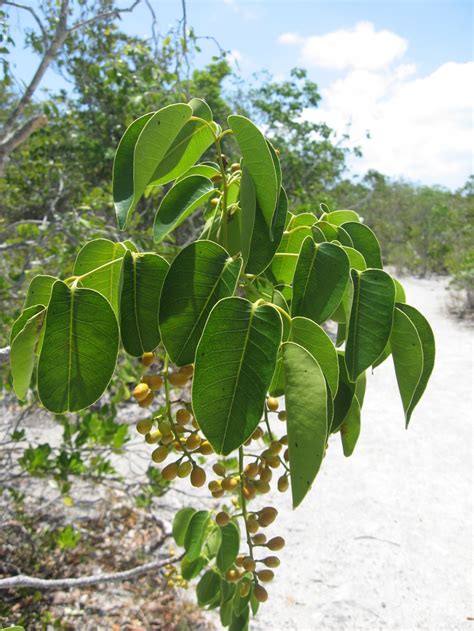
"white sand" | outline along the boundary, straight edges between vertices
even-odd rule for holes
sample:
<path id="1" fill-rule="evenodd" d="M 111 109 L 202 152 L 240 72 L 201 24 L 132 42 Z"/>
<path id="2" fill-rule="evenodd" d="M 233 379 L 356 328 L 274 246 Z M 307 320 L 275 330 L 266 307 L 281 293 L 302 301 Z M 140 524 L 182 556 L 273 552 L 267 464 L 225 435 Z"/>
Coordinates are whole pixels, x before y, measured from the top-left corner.
<path id="1" fill-rule="evenodd" d="M 281 514 L 270 532 L 283 534 L 288 540 L 275 581 L 269 586 L 270 598 L 257 619 L 251 626 L 252 630 L 299 631 L 360 629 L 367 631 L 378 629 L 422 629 L 437 631 L 469 628 L 468 616 L 472 616 L 472 403 L 472 332 L 447 316 L 444 310 L 447 295 L 442 281 L 404 279 L 408 301 L 423 311 L 432 324 L 437 342 L 437 358 L 434 373 L 424 397 L 413 415 L 409 430 L 405 432 L 403 414 L 391 360 L 387 360 L 369 379 L 359 442 L 351 459 L 344 459 L 338 436 L 333 439 L 321 471 L 310 494 L 296 512 L 290 511 L 288 495 L 274 497 Z"/>

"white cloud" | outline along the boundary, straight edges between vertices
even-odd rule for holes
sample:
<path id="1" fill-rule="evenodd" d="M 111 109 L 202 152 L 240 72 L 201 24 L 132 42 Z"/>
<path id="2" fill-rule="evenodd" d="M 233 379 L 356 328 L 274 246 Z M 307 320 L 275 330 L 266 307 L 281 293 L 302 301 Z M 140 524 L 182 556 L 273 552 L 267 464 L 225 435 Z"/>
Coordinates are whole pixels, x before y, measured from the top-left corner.
<path id="1" fill-rule="evenodd" d="M 384 68 L 404 54 L 407 49 L 407 40 L 388 30 L 376 31 L 374 25 L 369 22 L 359 22 L 351 29 L 342 29 L 325 34 L 306 37 L 300 36 L 296 33 L 283 33 L 277 40 L 282 44 L 299 46 L 301 61 L 309 66 L 340 70 L 350 68 L 372 70 Z"/>
<path id="2" fill-rule="evenodd" d="M 473 62 L 461 63 L 447 62 L 425 77 L 415 77 L 415 66 L 405 64 L 397 66 L 390 71 L 378 72 L 354 69 L 322 91 L 322 107 L 317 110 L 307 110 L 306 115 L 313 120 L 324 121 L 341 133 L 350 125 L 349 131 L 353 144 L 362 146 L 363 159 L 354 160 L 350 167 L 361 174 L 371 168 L 391 176 L 408 178 L 426 183 L 436 183 L 451 187 L 461 186 L 473 170 L 472 157 L 473 138 L 472 129 L 472 108 L 474 101 Z M 365 138 L 368 130 L 371 139 Z"/>
<path id="3" fill-rule="evenodd" d="M 232 11 L 246 20 L 256 20 L 259 16 L 257 12 L 245 6 L 243 6 L 236 0 L 223 0 L 223 3 L 231 9 Z"/>
<path id="4" fill-rule="evenodd" d="M 445 63 L 426 76 L 418 76 L 416 65 L 402 61 L 408 45 L 405 39 L 387 30 L 376 31 L 372 23 L 360 22 L 350 29 L 339 30 L 318 36 L 301 37 L 296 33 L 285 33 L 279 36 L 280 44 L 298 46 L 301 59 L 307 65 L 342 71 L 322 92 L 321 108 L 305 112 L 309 119 L 326 122 L 340 134 L 348 131 L 353 144 L 362 147 L 363 158 L 352 160 L 350 166 L 353 172 L 364 173 L 370 168 L 394 177 L 402 177 L 427 183 L 436 183 L 451 187 L 461 186 L 473 170 L 473 153 L 472 110 L 474 103 L 474 63 Z"/>

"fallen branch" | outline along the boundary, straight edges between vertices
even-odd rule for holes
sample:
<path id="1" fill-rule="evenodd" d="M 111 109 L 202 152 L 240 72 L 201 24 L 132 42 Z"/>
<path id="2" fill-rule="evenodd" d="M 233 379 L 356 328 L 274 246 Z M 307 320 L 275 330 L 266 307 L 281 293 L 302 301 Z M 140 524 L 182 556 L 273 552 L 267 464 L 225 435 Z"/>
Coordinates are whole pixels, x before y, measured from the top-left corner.
<path id="1" fill-rule="evenodd" d="M 21 574 L 13 577 L 0 579 L 0 590 L 20 588 L 32 588 L 42 590 L 51 590 L 68 589 L 76 587 L 86 587 L 104 583 L 120 582 L 138 577 L 153 571 L 159 570 L 168 565 L 179 561 L 183 555 L 166 558 L 166 560 L 159 560 L 150 562 L 145 564 L 125 571 L 85 577 L 58 579 L 43 579 Z"/>

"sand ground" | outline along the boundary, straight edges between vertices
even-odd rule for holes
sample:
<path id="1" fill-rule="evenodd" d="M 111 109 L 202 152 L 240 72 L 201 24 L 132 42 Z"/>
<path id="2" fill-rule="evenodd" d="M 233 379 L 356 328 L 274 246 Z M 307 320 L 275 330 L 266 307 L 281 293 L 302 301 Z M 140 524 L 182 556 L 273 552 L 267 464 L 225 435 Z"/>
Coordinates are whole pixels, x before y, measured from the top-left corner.
<path id="1" fill-rule="evenodd" d="M 472 363 L 473 355 L 472 330 L 461 325 L 447 315 L 443 280 L 403 279 L 407 294 L 407 301 L 422 310 L 432 324 L 437 342 L 436 366 L 425 396 L 413 415 L 409 430 L 405 432 L 403 415 L 391 360 L 382 365 L 369 377 L 359 443 L 352 457 L 344 459 L 338 437 L 334 437 L 322 469 L 310 494 L 296 512 L 290 511 L 287 495 L 271 497 L 281 512 L 274 529 L 286 537 L 287 544 L 277 576 L 270 588 L 270 599 L 252 626 L 252 631 L 285 631 L 397 629 L 407 631 L 421 629 L 433 631 L 466 629 L 474 623 L 467 618 L 474 615 L 472 603 L 472 474 Z"/>

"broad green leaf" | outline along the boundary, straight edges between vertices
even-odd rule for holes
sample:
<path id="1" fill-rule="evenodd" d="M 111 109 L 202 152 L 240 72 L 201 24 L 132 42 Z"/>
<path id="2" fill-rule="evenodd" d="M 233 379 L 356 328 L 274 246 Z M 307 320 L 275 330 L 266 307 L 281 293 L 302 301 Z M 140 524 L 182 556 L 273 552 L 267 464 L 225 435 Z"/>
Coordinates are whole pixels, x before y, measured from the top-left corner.
<path id="1" fill-rule="evenodd" d="M 292 215 L 286 226 L 286 228 L 288 231 L 301 226 L 305 226 L 312 227 L 317 221 L 317 217 L 312 213 L 301 213 L 296 215 Z"/>
<path id="2" fill-rule="evenodd" d="M 184 507 L 177 512 L 173 520 L 172 529 L 172 534 L 175 541 L 179 546 L 183 546 L 186 532 L 190 521 L 192 517 L 196 512 L 195 508 L 188 507 Z"/>
<path id="3" fill-rule="evenodd" d="M 377 269 L 368 269 L 360 273 L 355 270 L 351 271 L 354 289 L 346 347 L 346 361 L 349 378 L 353 381 L 377 359 L 384 349 L 389 339 L 392 326 L 395 300 L 395 286 L 391 277 L 384 271 Z"/>
<path id="4" fill-rule="evenodd" d="M 349 234 L 353 242 L 355 248 L 363 255 L 368 267 L 382 269 L 383 265 L 381 255 L 380 245 L 375 235 L 369 227 L 364 224 L 353 221 L 342 224 L 342 228 Z"/>
<path id="5" fill-rule="evenodd" d="M 337 229 L 337 240 L 341 245 L 353 248 L 353 242 L 350 236 L 346 230 L 341 226 L 340 225 Z"/>
<path id="6" fill-rule="evenodd" d="M 247 263 L 245 268 L 245 272 L 257 275 L 261 273 L 269 266 L 282 239 L 285 219 L 288 206 L 288 200 L 284 189 L 281 189 L 273 224 L 273 241 L 270 240 L 267 227 L 258 201 L 255 207 L 255 218 L 254 220 Z"/>
<path id="7" fill-rule="evenodd" d="M 256 428 L 262 416 L 266 395 L 275 367 L 277 352 L 281 341 L 282 329 L 281 319 L 276 309 L 268 304 L 258 305 L 238 297 L 231 297 L 222 300 L 213 308 L 196 351 L 196 360 L 192 396 L 195 417 L 202 431 L 217 453 L 227 455 L 246 441 Z"/>
<path id="8" fill-rule="evenodd" d="M 338 352 L 339 374 L 339 383 L 336 396 L 334 400 L 334 406 L 333 417 L 330 429 L 330 433 L 335 433 L 340 427 L 349 412 L 355 394 L 356 384 L 350 381 L 349 378 L 343 352 Z"/>
<path id="9" fill-rule="evenodd" d="M 102 394 L 110 381 L 116 365 L 119 338 L 117 321 L 109 302 L 100 294 L 94 290 L 83 288 L 69 288 L 63 281 L 57 281 L 53 286 L 45 323 L 44 339 L 38 363 L 38 394 L 43 405 L 50 411 L 57 414 L 79 411 L 93 404 Z"/>
<path id="10" fill-rule="evenodd" d="M 406 299 L 405 292 L 404 288 L 398 280 L 392 277 L 392 279 L 395 285 L 395 303 L 405 303 Z M 386 345 L 383 351 L 380 355 L 374 362 L 371 367 L 374 369 L 384 362 L 391 354 L 390 340 Z"/>
<path id="11" fill-rule="evenodd" d="M 208 560 L 215 558 L 218 552 L 222 542 L 222 532 L 220 527 L 215 525 L 207 536 L 203 546 L 203 554 Z"/>
<path id="12" fill-rule="evenodd" d="M 114 162 L 113 173 L 113 195 L 119 228 L 124 229 L 130 214 L 136 206 L 157 168 L 167 153 L 172 143 L 192 114 L 192 108 L 185 104 L 174 104 L 165 107 L 149 116 L 145 121 L 138 119 L 127 130 L 118 147 Z"/>
<path id="13" fill-rule="evenodd" d="M 221 577 L 215 570 L 211 569 L 206 572 L 202 577 L 196 587 L 196 593 L 199 606 L 209 605 L 220 593 Z"/>
<path id="14" fill-rule="evenodd" d="M 110 303 L 115 313 L 118 315 L 119 290 L 122 260 L 127 250 L 124 244 L 111 241 L 103 238 L 99 238 L 87 243 L 82 247 L 77 256 L 74 267 L 74 275 L 79 276 L 86 275 L 80 279 L 81 286 L 96 290 L 106 298 Z"/>
<path id="15" fill-rule="evenodd" d="M 202 119 L 208 122 L 211 122 L 213 118 L 212 110 L 205 100 L 198 98 L 194 98 L 189 101 L 189 105 L 190 105 L 193 111 L 193 115 Z"/>
<path id="16" fill-rule="evenodd" d="M 277 191 L 280 191 L 281 187 L 282 179 L 282 172 L 280 160 L 278 155 L 275 149 L 270 141 L 266 139 L 267 144 L 270 150 L 274 166 L 277 179 Z"/>
<path id="17" fill-rule="evenodd" d="M 307 238 L 302 246 L 295 272 L 293 284 L 292 316 L 303 316 L 320 323 L 328 319 L 341 301 L 349 278 L 349 260 L 343 248 L 335 244 L 329 243 L 315 244 L 312 238 Z"/>
<path id="18" fill-rule="evenodd" d="M 153 174 L 149 183 L 152 186 L 163 185 L 177 178 L 182 175 L 199 160 L 203 153 L 208 149 L 215 139 L 214 124 L 210 124 L 206 121 L 198 118 L 187 121 L 174 139 L 163 158 L 160 161 Z"/>
<path id="19" fill-rule="evenodd" d="M 212 241 L 197 241 L 184 248 L 173 261 L 165 278 L 160 305 L 159 322 L 162 339 L 166 349 L 172 361 L 179 366 L 194 362 L 195 351 L 211 309 L 220 299 L 230 296 L 234 293 L 240 272 L 242 263 L 240 258 L 232 260 L 224 248 Z"/>
<path id="20" fill-rule="evenodd" d="M 366 374 L 364 371 L 358 378 L 356 382 L 355 392 L 355 396 L 356 396 L 360 406 L 362 408 L 365 396 L 367 381 Z"/>
<path id="21" fill-rule="evenodd" d="M 338 239 L 338 228 L 332 224 L 326 221 L 320 220 L 313 226 L 313 230 L 317 229 L 321 231 L 324 235 L 327 241 L 333 241 Z"/>
<path id="22" fill-rule="evenodd" d="M 288 442 L 293 508 L 295 508 L 302 502 L 319 470 L 325 453 L 328 433 L 326 380 L 318 363 L 308 351 L 293 342 L 285 342 L 283 346 Z"/>
<path id="23" fill-rule="evenodd" d="M 184 557 L 181 563 L 181 574 L 184 579 L 188 581 L 192 580 L 194 578 L 200 574 L 202 570 L 208 563 L 207 558 L 199 556 L 191 562 L 187 557 Z"/>
<path id="24" fill-rule="evenodd" d="M 225 526 L 221 528 L 222 539 L 216 559 L 216 565 L 222 572 L 226 572 L 233 564 L 239 551 L 240 543 L 240 534 L 236 525 L 231 521 Z"/>
<path id="25" fill-rule="evenodd" d="M 59 279 L 49 275 L 38 275 L 31 280 L 23 307 L 24 309 L 36 305 L 48 306 L 49 301 L 51 294 L 52 285 Z"/>
<path id="26" fill-rule="evenodd" d="M 242 170 L 241 182 L 239 196 L 241 212 L 241 218 L 240 222 L 241 230 L 241 237 L 242 257 L 244 261 L 244 265 L 246 265 L 250 255 L 256 215 L 256 192 L 254 184 L 248 168 L 244 166 Z"/>
<path id="27" fill-rule="evenodd" d="M 291 340 L 305 349 L 311 354 L 318 363 L 326 379 L 333 398 L 335 397 L 338 388 L 339 370 L 337 352 L 332 341 L 323 329 L 313 321 L 303 317 L 293 317 L 291 323 Z"/>
<path id="28" fill-rule="evenodd" d="M 17 397 L 21 400 L 25 399 L 27 394 L 30 383 L 35 361 L 37 347 L 46 312 L 45 308 L 41 306 L 36 306 L 29 309 L 40 309 L 29 318 L 21 329 L 14 338 L 11 345 L 10 356 L 10 361 L 12 376 L 13 388 Z"/>
<path id="29" fill-rule="evenodd" d="M 355 448 L 360 432 L 360 407 L 358 399 L 354 396 L 349 410 L 340 428 L 341 439 L 343 448 L 343 452 L 346 457 L 351 456 Z"/>
<path id="30" fill-rule="evenodd" d="M 122 343 L 126 352 L 135 357 L 141 356 L 145 352 L 153 351 L 160 342 L 160 334 L 158 326 L 158 314 L 161 288 L 169 265 L 163 257 L 153 253 L 138 254 L 127 251 L 123 259 L 122 278 L 122 285 L 120 297 L 120 330 Z"/>
<path id="31" fill-rule="evenodd" d="M 186 554 L 186 558 L 190 561 L 197 559 L 200 555 L 204 541 L 207 527 L 210 521 L 211 515 L 208 511 L 202 510 L 194 513 L 189 522 L 185 533 L 184 542 L 184 546 Z"/>
<path id="32" fill-rule="evenodd" d="M 45 306 L 41 304 L 36 304 L 38 305 L 31 306 L 24 309 L 20 315 L 15 321 L 12 326 L 10 337 L 10 344 L 12 344 L 14 340 L 17 336 L 22 330 L 25 326 L 28 320 L 40 312 L 44 310 Z"/>
<path id="33" fill-rule="evenodd" d="M 285 231 L 283 235 L 282 240 L 276 252 L 269 271 L 270 275 L 276 283 L 287 285 L 292 285 L 294 274 L 302 244 L 306 237 L 311 236 L 311 228 L 307 226 L 302 226 L 289 231 Z"/>
<path id="34" fill-rule="evenodd" d="M 191 175 L 200 175 L 210 179 L 220 175 L 220 171 L 217 165 L 214 165 L 203 163 L 191 166 L 183 175 L 177 178 L 176 183 L 187 177 Z"/>
<path id="35" fill-rule="evenodd" d="M 395 311 L 394 323 L 390 341 L 397 380 L 406 416 L 406 425 L 408 426 L 412 412 L 419 401 L 425 389 L 434 365 L 435 353 L 435 342 L 431 328 L 423 315 L 410 305 L 398 304 Z"/>
<path id="36" fill-rule="evenodd" d="M 272 223 L 277 204 L 280 187 L 271 151 L 262 133 L 250 120 L 243 116 L 237 115 L 230 115 L 228 119 L 229 126 L 233 131 L 243 157 L 243 165 L 247 167 L 255 186 L 256 197 L 269 232 L 272 239 Z"/>
<path id="37" fill-rule="evenodd" d="M 191 175 L 178 181 L 166 194 L 163 198 L 156 213 L 153 227 L 155 243 L 159 243 L 171 232 L 177 227 L 213 194 L 214 190 L 214 186 L 208 178 L 200 175 Z"/>
<path id="38" fill-rule="evenodd" d="M 337 210 L 329 213 L 323 217 L 324 220 L 334 225 L 339 226 L 347 222 L 359 222 L 359 215 L 355 211 L 351 210 Z"/>
<path id="39" fill-rule="evenodd" d="M 365 260 L 362 254 L 357 250 L 351 247 L 343 246 L 343 248 L 347 255 L 349 259 L 350 267 L 359 271 L 363 271 L 368 268 Z"/>

